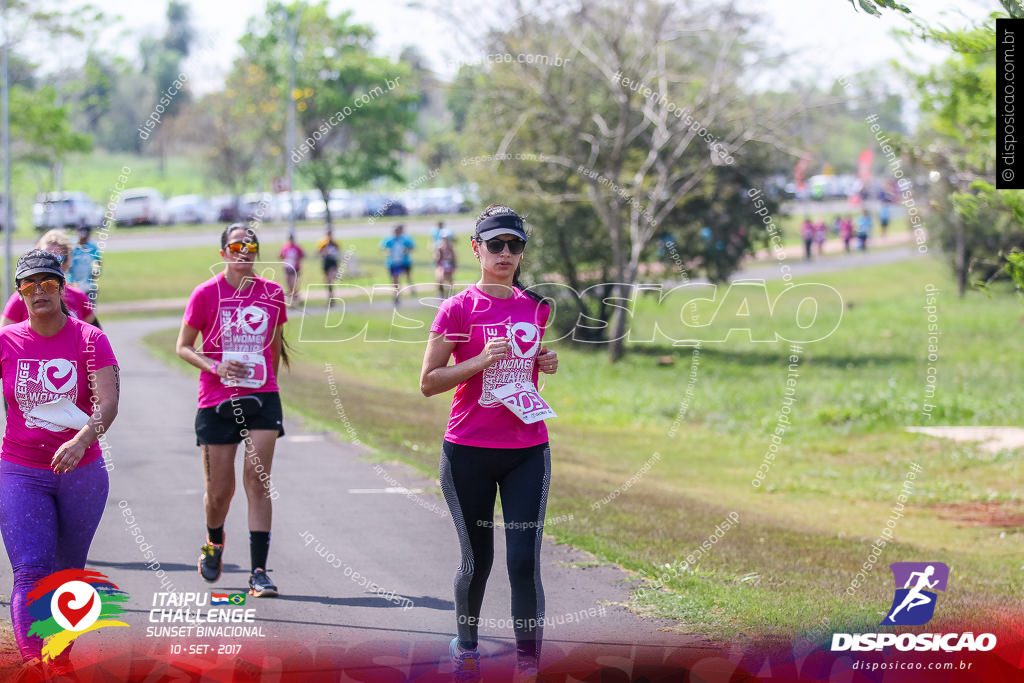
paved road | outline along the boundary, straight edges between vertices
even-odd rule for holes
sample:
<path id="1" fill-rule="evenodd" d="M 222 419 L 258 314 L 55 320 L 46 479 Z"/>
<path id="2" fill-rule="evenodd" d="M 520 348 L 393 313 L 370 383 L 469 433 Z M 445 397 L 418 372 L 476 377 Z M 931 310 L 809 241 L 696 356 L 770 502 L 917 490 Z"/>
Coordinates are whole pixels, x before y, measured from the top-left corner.
<path id="1" fill-rule="evenodd" d="M 248 573 L 247 531 L 243 493 L 238 489 L 226 526 L 225 574 L 215 587 L 201 581 L 194 566 L 205 531 L 202 510 L 202 474 L 192 427 L 197 379 L 185 366 L 170 367 L 152 357 L 138 342 L 146 333 L 178 325 L 177 317 L 111 322 L 106 328 L 122 368 L 122 396 L 119 415 L 110 434 L 111 487 L 107 507 L 90 555 L 89 567 L 102 571 L 131 595 L 126 629 L 109 628 L 80 638 L 75 657 L 107 657 L 131 649 L 136 655 L 167 653 L 172 644 L 242 644 L 241 658 L 260 663 L 267 648 L 314 648 L 356 643 L 397 656 L 415 645 L 418 654 L 409 656 L 425 667 L 444 658 L 454 627 L 452 579 L 459 555 L 456 536 L 435 480 L 415 474 L 407 467 L 385 463 L 379 472 L 362 449 L 286 416 L 287 436 L 278 443 L 273 482 L 277 492 L 270 568 L 283 593 L 280 599 L 248 600 L 264 636 L 233 638 L 146 637 L 153 603 L 163 591 L 244 592 Z M 591 560 L 579 552 L 547 542 L 542 556 L 548 618 L 562 622 L 569 615 L 587 615 L 577 622 L 547 627 L 545 662 L 558 664 L 564 653 L 588 642 L 604 653 L 636 658 L 638 650 L 653 652 L 704 651 L 697 639 L 657 630 L 671 622 L 638 618 L 618 604 L 627 600 L 630 582 L 624 572 L 609 566 L 572 567 L 572 563 Z M 509 590 L 500 540 L 483 611 L 483 619 L 508 620 Z M 482 650 L 496 668 L 514 649 L 510 628 L 482 628 Z M 147 567 L 128 523 L 134 521 L 165 575 Z M 0 552 L 0 590 L 9 593 L 11 573 L 6 554 Z M 368 590 L 356 578 L 356 572 L 396 596 L 393 602 Z M 558 486 L 557 451 L 553 486 Z M 419 495 L 394 491 L 423 489 Z M 231 662 L 228 655 L 210 662 Z M 325 381 L 324 400 L 330 400 Z"/>

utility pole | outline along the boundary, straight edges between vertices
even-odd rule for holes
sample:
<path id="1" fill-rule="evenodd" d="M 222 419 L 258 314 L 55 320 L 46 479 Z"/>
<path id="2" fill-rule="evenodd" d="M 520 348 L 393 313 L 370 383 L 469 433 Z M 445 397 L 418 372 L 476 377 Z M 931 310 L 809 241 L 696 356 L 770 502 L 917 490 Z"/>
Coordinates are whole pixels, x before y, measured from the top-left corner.
<path id="1" fill-rule="evenodd" d="M 295 238 L 295 222 L 296 202 L 294 182 L 294 162 L 292 156 L 295 145 L 295 129 L 296 109 L 294 93 L 295 87 L 295 54 L 298 24 L 300 16 L 297 9 L 295 16 L 288 16 L 288 49 L 289 71 L 288 102 L 286 141 L 287 181 L 289 197 L 288 233 L 291 238 Z"/>

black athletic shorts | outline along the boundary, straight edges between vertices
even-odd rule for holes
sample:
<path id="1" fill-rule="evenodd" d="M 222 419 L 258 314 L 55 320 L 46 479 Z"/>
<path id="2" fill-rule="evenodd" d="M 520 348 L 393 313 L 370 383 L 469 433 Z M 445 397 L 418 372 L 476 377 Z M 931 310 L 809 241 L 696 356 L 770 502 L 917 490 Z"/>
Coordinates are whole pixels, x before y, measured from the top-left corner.
<path id="1" fill-rule="evenodd" d="M 240 396 L 235 399 L 225 401 L 218 405 L 199 409 L 195 421 L 197 445 L 236 445 L 244 440 L 243 429 L 248 431 L 257 430 L 278 430 L 278 437 L 284 435 L 282 408 L 278 392 L 263 392 Z"/>
<path id="2" fill-rule="evenodd" d="M 322 258 L 322 268 L 325 273 L 331 270 L 337 270 L 339 266 L 338 260 L 334 258 Z"/>

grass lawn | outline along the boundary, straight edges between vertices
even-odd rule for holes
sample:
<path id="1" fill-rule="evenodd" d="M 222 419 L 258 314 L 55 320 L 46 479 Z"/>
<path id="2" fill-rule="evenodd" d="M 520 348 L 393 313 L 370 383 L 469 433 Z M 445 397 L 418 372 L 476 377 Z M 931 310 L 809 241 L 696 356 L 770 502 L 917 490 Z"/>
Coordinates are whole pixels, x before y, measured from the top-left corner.
<path id="1" fill-rule="evenodd" d="M 100 281 L 100 312 L 104 302 L 114 302 L 170 298 L 187 298 L 195 286 L 224 267 L 218 252 L 220 228 L 210 227 L 210 247 L 203 247 L 145 252 L 110 252 L 104 256 L 104 273 Z M 391 282 L 379 238 L 345 238 L 339 235 L 343 256 L 347 250 L 353 249 L 353 257 L 343 283 L 362 286 Z M 434 283 L 433 257 L 428 238 L 419 237 L 413 255 L 413 282 Z M 268 241 L 261 244 L 260 260 L 264 262 L 263 275 L 281 283 L 285 281 L 281 263 L 275 263 L 283 242 Z M 304 291 L 306 284 L 323 284 L 323 276 L 314 244 L 299 242 L 308 255 L 303 264 L 301 284 Z M 455 276 L 456 280 L 473 278 L 479 271 L 468 240 L 460 240 L 456 245 L 459 266 Z M 353 264 L 358 264 L 358 276 L 353 269 Z M 322 297 L 323 293 L 318 292 L 313 296 Z"/>
<path id="2" fill-rule="evenodd" d="M 108 252 L 104 258 L 104 273 L 101 281 L 100 308 L 103 303 L 154 299 L 187 297 L 193 287 L 222 266 L 217 249 L 221 225 L 179 226 L 180 230 L 206 231 L 210 236 L 210 247 L 157 250 L 146 252 Z M 343 253 L 353 249 L 353 256 L 342 283 L 364 287 L 390 282 L 379 238 L 346 238 L 343 229 L 337 234 Z M 432 252 L 427 237 L 416 236 L 417 247 L 413 252 L 413 280 L 417 283 L 434 283 Z M 479 274 L 469 241 L 461 238 L 455 243 L 459 266 L 455 275 L 455 281 L 473 282 Z M 301 283 L 303 291 L 308 284 L 322 285 L 323 279 L 314 243 L 299 241 L 308 254 L 303 266 Z M 260 259 L 266 263 L 266 276 L 283 283 L 284 277 L 280 266 L 273 263 L 283 243 L 278 241 L 266 241 Z M 894 233 L 905 231 L 906 225 L 894 224 Z M 786 238 L 786 244 L 797 244 L 799 239 Z M 313 293 L 314 298 L 323 298 L 322 289 Z M 437 217 L 419 217 L 432 220 Z"/>
<path id="3" fill-rule="evenodd" d="M 843 318 L 835 332 L 822 341 L 802 345 L 789 426 L 760 488 L 751 483 L 768 450 L 783 402 L 790 344 L 748 342 L 743 332 L 695 350 L 664 341 L 630 343 L 625 359 L 610 367 L 603 347 L 553 343 L 561 358 L 559 374 L 548 378 L 544 394 L 560 416 L 549 422 L 554 458 L 548 518 L 573 515 L 545 528 L 549 534 L 665 585 L 635 597 L 635 610 L 679 620 L 679 629 L 725 640 L 788 638 L 829 618 L 831 630 L 875 631 L 892 598 L 891 561 L 943 561 L 952 567 L 950 585 L 931 631 L 959 623 L 990 624 L 982 618 L 1019 603 L 1024 577 L 1020 553 L 1021 527 L 977 526 L 955 511 L 991 505 L 1008 514 L 1024 514 L 1024 472 L 1019 451 L 992 454 L 975 447 L 904 432 L 909 425 L 1020 425 L 1024 416 L 1024 385 L 1015 371 L 1024 352 L 1023 310 L 1014 297 L 973 292 L 960 301 L 944 262 L 922 259 L 814 277 L 842 293 Z M 352 311 L 288 323 L 296 361 L 282 383 L 288 405 L 349 439 L 328 391 L 324 364 L 331 363 L 344 408 L 360 441 L 375 447 L 381 460 L 402 460 L 433 474 L 450 398 L 423 399 L 418 390 L 418 374 L 432 308 L 400 308 L 403 342 L 336 341 L 348 337 L 387 339 L 393 315 Z M 770 316 L 765 296 L 749 298 L 741 308 L 720 289 L 714 303 L 696 307 L 701 322 L 709 322 L 715 304 L 728 302 L 704 331 L 703 339 L 721 338 L 730 326 L 798 333 L 792 323 Z M 913 462 L 921 466 L 891 542 L 850 596 L 847 590 L 885 526 Z M 925 285 L 937 286 L 939 338 L 932 417 L 922 414 L 928 360 Z M 636 305 L 633 329 L 650 328 L 653 321 L 680 330 L 680 305 L 658 305 L 657 296 L 646 295 Z M 733 511 L 740 521 L 695 561 L 678 569 Z M 147 339 L 165 351 L 173 346 L 174 330 Z M 769 297 L 778 294 L 782 283 L 768 283 Z"/>

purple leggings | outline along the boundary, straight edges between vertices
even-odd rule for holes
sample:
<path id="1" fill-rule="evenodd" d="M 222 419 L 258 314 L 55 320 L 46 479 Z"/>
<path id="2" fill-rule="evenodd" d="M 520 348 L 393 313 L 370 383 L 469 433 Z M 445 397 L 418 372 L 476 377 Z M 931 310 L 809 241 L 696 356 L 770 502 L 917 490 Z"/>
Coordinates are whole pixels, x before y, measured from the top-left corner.
<path id="1" fill-rule="evenodd" d="M 43 641 L 36 636 L 27 636 L 32 621 L 25 598 L 37 581 L 59 570 L 85 567 L 89 548 L 103 512 L 108 492 L 108 477 L 101 457 L 68 473 L 59 475 L 50 470 L 23 466 L 7 460 L 0 460 L 0 529 L 14 575 L 11 605 L 13 627 L 19 651 L 23 659 L 40 656 Z"/>

